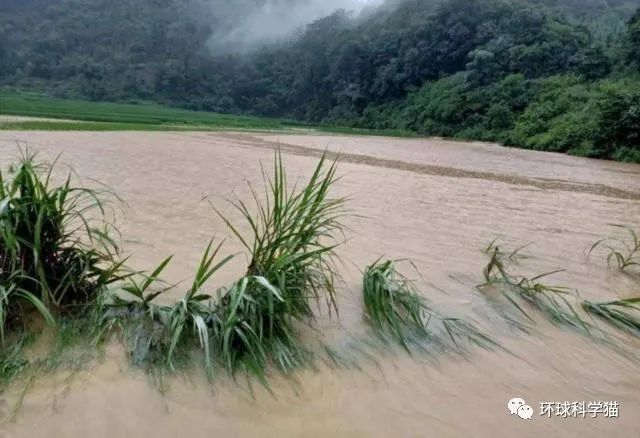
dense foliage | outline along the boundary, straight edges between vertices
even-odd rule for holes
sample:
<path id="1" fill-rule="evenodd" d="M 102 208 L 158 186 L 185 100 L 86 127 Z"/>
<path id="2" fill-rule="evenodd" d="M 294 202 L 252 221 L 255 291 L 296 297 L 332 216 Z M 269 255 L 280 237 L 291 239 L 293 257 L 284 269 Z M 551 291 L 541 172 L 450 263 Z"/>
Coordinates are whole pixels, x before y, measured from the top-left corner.
<path id="1" fill-rule="evenodd" d="M 220 2 L 201 0 L 95 0 L 9 1 L 0 5 L 0 84 L 46 90 L 57 95 L 102 100 L 152 100 L 192 109 L 282 117 L 368 128 L 411 130 L 423 134 L 495 141 L 531 148 L 618 159 L 640 161 L 640 0 L 396 0 L 356 16 L 342 10 L 312 23 L 290 39 L 247 52 L 215 50 L 215 39 L 241 17 L 231 18 Z M 245 9 L 265 2 L 256 0 L 241 3 Z"/>

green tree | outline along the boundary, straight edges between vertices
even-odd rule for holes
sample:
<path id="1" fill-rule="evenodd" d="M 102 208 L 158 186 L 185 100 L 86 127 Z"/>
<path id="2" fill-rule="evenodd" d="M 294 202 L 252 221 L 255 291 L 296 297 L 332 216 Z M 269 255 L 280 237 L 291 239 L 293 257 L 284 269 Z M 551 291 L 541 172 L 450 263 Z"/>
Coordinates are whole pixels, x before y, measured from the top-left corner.
<path id="1" fill-rule="evenodd" d="M 631 19 L 628 24 L 628 29 L 626 45 L 627 53 L 627 59 L 632 63 L 636 65 L 640 65 L 640 9 L 638 9 L 635 14 Z"/>

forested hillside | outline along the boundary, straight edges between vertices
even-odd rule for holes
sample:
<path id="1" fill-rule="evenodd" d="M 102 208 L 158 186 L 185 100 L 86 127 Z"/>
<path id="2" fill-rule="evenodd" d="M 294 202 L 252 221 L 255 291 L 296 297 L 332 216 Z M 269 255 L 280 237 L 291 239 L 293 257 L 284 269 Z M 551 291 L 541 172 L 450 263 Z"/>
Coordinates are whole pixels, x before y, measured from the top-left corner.
<path id="1" fill-rule="evenodd" d="M 192 109 L 282 117 L 366 128 L 401 129 L 423 134 L 495 141 L 518 146 L 624 160 L 640 161 L 640 0 L 393 0 L 377 8 L 370 7 L 358 14 L 339 10 L 276 42 L 239 47 L 219 44 L 249 9 L 265 4 L 264 0 L 233 2 L 197 0 L 5 0 L 0 5 L 0 85 L 41 90 L 60 96 L 116 101 L 149 100 Z"/>

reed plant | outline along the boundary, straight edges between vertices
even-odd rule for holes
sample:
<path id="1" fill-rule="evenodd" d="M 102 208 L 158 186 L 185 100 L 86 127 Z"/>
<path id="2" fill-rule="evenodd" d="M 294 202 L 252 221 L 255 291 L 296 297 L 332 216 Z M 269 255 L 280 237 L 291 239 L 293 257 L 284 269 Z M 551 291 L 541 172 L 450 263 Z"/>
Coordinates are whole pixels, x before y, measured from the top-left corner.
<path id="1" fill-rule="evenodd" d="M 219 301 L 216 312 L 220 345 L 219 351 L 227 368 L 234 374 L 240 367 L 263 379 L 267 364 L 273 364 L 285 372 L 303 362 L 309 353 L 300 345 L 296 323 L 309 324 L 314 318 L 313 304 L 324 300 L 330 312 L 337 311 L 334 282 L 336 278 L 334 249 L 339 245 L 343 227 L 340 221 L 344 213 L 344 198 L 330 198 L 330 190 L 337 180 L 335 161 L 331 162 L 323 155 L 306 183 L 301 186 L 289 187 L 280 151 L 276 151 L 272 176 L 262 169 L 265 190 L 262 196 L 250 185 L 254 205 L 253 212 L 243 200 L 231 203 L 239 211 L 250 231 L 246 235 L 216 208 L 218 214 L 251 255 L 246 275 L 225 291 Z"/>
<path id="2" fill-rule="evenodd" d="M 218 214 L 250 254 L 251 258 L 246 275 L 262 277 L 281 291 L 283 300 L 280 305 L 288 307 L 287 312 L 298 319 L 313 316 L 312 301 L 325 300 L 329 308 L 337 311 L 334 283 L 335 276 L 334 251 L 344 230 L 340 220 L 344 213 L 344 198 L 331 198 L 328 193 L 336 181 L 336 162 L 329 162 L 323 154 L 307 183 L 298 189 L 297 185 L 290 189 L 279 149 L 275 154 L 273 176 L 268 176 L 262 167 L 262 174 L 265 188 L 263 197 L 249 184 L 255 209 L 253 213 L 244 201 L 231 202 L 240 213 L 250 231 L 245 235 L 216 209 Z"/>
<path id="3" fill-rule="evenodd" d="M 21 159 L 6 173 L 0 172 L 0 334 L 3 340 L 6 328 L 23 324 L 25 312 L 36 309 L 48 323 L 53 323 L 56 315 L 79 312 L 90 306 L 105 287 L 120 279 L 120 270 L 123 262 L 119 261 L 117 245 L 112 237 L 114 230 L 105 219 L 106 192 L 75 186 L 70 173 L 61 184 L 55 185 L 52 180 L 55 163 L 51 165 L 36 161 L 36 156 L 28 151 L 23 151 Z"/>

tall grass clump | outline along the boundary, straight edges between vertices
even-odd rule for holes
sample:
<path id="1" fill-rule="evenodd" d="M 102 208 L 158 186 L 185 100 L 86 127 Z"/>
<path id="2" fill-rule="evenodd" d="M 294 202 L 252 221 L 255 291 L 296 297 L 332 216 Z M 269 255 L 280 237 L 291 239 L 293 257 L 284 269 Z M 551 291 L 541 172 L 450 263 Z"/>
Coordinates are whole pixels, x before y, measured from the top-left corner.
<path id="1" fill-rule="evenodd" d="M 222 294 L 217 306 L 216 314 L 220 344 L 219 352 L 228 370 L 234 373 L 241 368 L 263 378 L 267 364 L 276 365 L 281 371 L 286 371 L 300 364 L 307 354 L 298 341 L 296 323 L 308 323 L 314 316 L 313 304 L 325 301 L 330 311 L 337 311 L 334 283 L 335 279 L 334 252 L 343 229 L 340 219 L 343 214 L 344 199 L 330 197 L 330 190 L 336 181 L 336 162 L 328 162 L 325 156 L 321 158 L 306 184 L 290 188 L 280 152 L 276 150 L 272 175 L 268 176 L 263 167 L 262 172 L 265 188 L 263 197 L 250 185 L 254 205 L 253 212 L 243 200 L 232 203 L 242 216 L 249 231 L 245 234 L 216 209 L 220 216 L 250 254 L 250 261 L 245 275 Z"/>
<path id="2" fill-rule="evenodd" d="M 33 309 L 40 313 L 49 323 L 53 323 L 55 315 L 80 312 L 93 302 L 106 287 L 119 279 L 118 273 L 122 264 L 118 259 L 118 247 L 110 236 L 112 229 L 105 219 L 104 192 L 76 186 L 72 182 L 70 173 L 59 186 L 52 181 L 54 166 L 37 162 L 34 154 L 26 150 L 17 164 L 13 165 L 7 174 L 0 172 L 0 335 L 4 338 L 5 330 L 23 324 L 25 313 Z"/>
<path id="3" fill-rule="evenodd" d="M 640 266 L 640 238 L 636 232 L 630 227 L 619 225 L 611 225 L 625 231 L 628 236 L 627 241 L 622 238 L 612 237 L 600 240 L 593 244 L 589 251 L 589 256 L 597 248 L 603 246 L 608 250 L 607 263 L 610 267 L 615 262 L 616 267 L 622 272 L 632 267 Z"/>
<path id="4" fill-rule="evenodd" d="M 468 322 L 458 318 L 444 317 L 440 315 L 429 306 L 425 299 L 421 297 L 410 280 L 398 272 L 393 261 L 383 261 L 379 260 L 366 268 L 363 277 L 364 312 L 367 321 L 382 338 L 392 338 L 408 351 L 412 345 L 419 345 L 424 341 L 431 341 L 442 344 L 444 340 L 451 341 L 457 349 L 462 347 L 462 342 L 475 344 L 487 348 L 498 346 L 495 342 Z M 436 324 L 440 325 L 439 329 Z"/>
<path id="5" fill-rule="evenodd" d="M 522 255 L 518 256 L 518 252 L 503 252 L 498 245 L 492 244 L 487 251 L 491 258 L 484 270 L 485 283 L 479 286 L 480 290 L 492 286 L 497 286 L 506 300 L 532 323 L 534 320 L 527 306 L 539 311 L 555 324 L 572 328 L 589 335 L 592 333 L 593 325 L 579 314 L 572 302 L 578 303 L 578 298 L 576 292 L 564 287 L 549 285 L 541 281 L 545 278 L 562 271 L 560 270 L 542 274 L 532 277 L 519 276 L 511 272 L 513 266 Z"/>
<path id="6" fill-rule="evenodd" d="M 103 295 L 97 314 L 100 328 L 97 339 L 101 340 L 114 330 L 120 333 L 132 362 L 147 369 L 174 370 L 197 349 L 202 350 L 206 371 L 211 376 L 218 365 L 234 376 L 240 371 L 257 378 L 268 388 L 267 377 L 269 368 L 273 367 L 284 373 L 311 361 L 312 353 L 300 342 L 299 323 L 310 323 L 314 316 L 314 302 L 325 301 L 330 310 L 336 311 L 334 253 L 342 227 L 340 222 L 343 200 L 331 198 L 329 192 L 336 179 L 336 162 L 329 163 L 323 156 L 307 183 L 299 187 L 289 188 L 281 154 L 277 151 L 272 177 L 263 169 L 265 189 L 263 198 L 250 186 L 255 205 L 253 214 L 245 201 L 233 202 L 250 231 L 246 234 L 214 208 L 232 232 L 252 255 L 245 274 L 230 286 L 212 290 L 206 284 L 232 257 L 218 257 L 221 247 L 209 244 L 196 271 L 192 285 L 178 302 L 171 304 L 157 303 L 160 296 L 177 288 L 159 279 L 172 258 L 167 258 L 150 274 L 139 273 L 126 279 L 125 283 Z"/>

